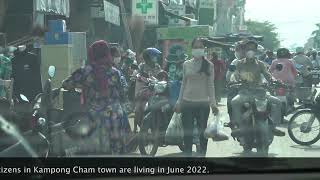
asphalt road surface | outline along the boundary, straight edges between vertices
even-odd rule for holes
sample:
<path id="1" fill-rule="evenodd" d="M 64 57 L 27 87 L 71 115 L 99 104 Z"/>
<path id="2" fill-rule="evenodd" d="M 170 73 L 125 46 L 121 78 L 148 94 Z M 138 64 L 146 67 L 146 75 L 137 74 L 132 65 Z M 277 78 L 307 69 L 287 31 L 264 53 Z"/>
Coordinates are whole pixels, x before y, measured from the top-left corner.
<path id="1" fill-rule="evenodd" d="M 269 156 L 272 157 L 320 157 L 320 142 L 314 144 L 314 145 L 306 147 L 307 146 L 302 146 L 298 145 L 291 140 L 288 134 L 287 129 L 287 124 L 278 126 L 278 128 L 286 132 L 286 137 L 275 137 L 274 140 L 269 149 Z M 223 128 L 223 132 L 229 135 L 229 140 L 220 142 L 215 142 L 209 139 L 208 144 L 207 157 L 241 157 L 243 156 L 242 152 L 242 148 L 237 141 L 233 140 L 233 139 L 230 135 L 231 131 L 230 128 Z M 178 157 L 182 155 L 182 154 L 178 146 L 169 146 L 165 147 L 159 147 L 156 156 L 165 157 Z M 219 107 L 222 116 L 221 117 L 222 122 L 229 122 L 229 117 L 227 113 L 226 98 L 223 98 L 220 106 Z M 256 150 L 254 149 L 251 155 L 254 157 L 256 156 L 255 152 Z M 210 113 L 209 120 L 213 119 L 213 114 Z M 284 118 L 288 121 L 290 119 L 291 115 L 290 115 Z M 139 151 L 131 155 L 139 156 Z M 195 152 L 195 145 L 192 150 Z M 130 121 L 133 122 L 132 118 Z"/>

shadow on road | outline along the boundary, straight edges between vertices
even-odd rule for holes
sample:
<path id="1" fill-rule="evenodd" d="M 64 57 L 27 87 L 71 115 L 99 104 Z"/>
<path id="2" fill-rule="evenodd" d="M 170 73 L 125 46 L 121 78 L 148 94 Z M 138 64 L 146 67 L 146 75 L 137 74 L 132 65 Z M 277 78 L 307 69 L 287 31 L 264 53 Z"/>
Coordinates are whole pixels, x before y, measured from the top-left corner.
<path id="1" fill-rule="evenodd" d="M 306 151 L 320 151 L 320 146 L 316 145 L 307 146 L 297 145 L 293 145 L 290 147 L 298 149 L 302 149 Z"/>
<path id="2" fill-rule="evenodd" d="M 278 127 L 283 128 L 288 128 L 288 126 L 289 120 L 285 119 L 284 118 L 284 122 L 278 125 Z"/>
<path id="3" fill-rule="evenodd" d="M 232 157 L 250 157 L 248 158 L 253 157 L 251 158 L 259 157 L 263 157 L 261 156 L 256 152 L 252 152 L 248 153 L 233 153 L 235 156 Z M 278 155 L 274 153 L 269 153 L 269 156 L 267 157 L 275 157 Z"/>
<path id="4" fill-rule="evenodd" d="M 186 157 L 183 152 L 178 152 L 180 153 L 172 153 L 164 155 L 158 156 L 159 157 Z M 196 152 L 192 152 L 192 156 L 197 156 L 197 153 Z"/>

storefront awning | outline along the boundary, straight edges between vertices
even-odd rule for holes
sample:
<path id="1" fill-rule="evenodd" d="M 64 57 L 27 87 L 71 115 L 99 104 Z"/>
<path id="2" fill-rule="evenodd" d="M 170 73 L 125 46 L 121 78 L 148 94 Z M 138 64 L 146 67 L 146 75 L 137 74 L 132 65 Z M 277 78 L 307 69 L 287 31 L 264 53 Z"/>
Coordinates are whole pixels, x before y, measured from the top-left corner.
<path id="1" fill-rule="evenodd" d="M 37 12 L 41 12 L 51 14 L 63 15 L 64 16 L 69 17 L 70 13 L 70 7 L 69 0 L 35 0 L 35 9 Z"/>

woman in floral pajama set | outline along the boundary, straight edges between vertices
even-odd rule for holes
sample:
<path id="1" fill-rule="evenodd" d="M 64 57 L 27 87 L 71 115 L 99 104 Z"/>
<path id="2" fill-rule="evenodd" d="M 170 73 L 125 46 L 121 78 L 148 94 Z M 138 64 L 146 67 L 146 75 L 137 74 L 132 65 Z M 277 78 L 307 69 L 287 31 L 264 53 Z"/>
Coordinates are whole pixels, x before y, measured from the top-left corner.
<path id="1" fill-rule="evenodd" d="M 76 88 L 82 88 L 85 100 L 86 106 L 91 117 L 95 120 L 103 135 L 103 138 L 95 138 L 95 140 L 99 142 L 101 148 L 101 143 L 104 148 L 111 149 L 113 154 L 121 154 L 124 150 L 124 138 L 130 130 L 128 124 L 123 116 L 123 110 L 120 103 L 124 100 L 124 89 L 120 81 L 120 71 L 112 66 L 113 64 L 113 59 L 110 52 L 110 48 L 108 43 L 100 39 L 91 45 L 88 52 L 88 65 L 77 70 L 63 82 L 63 87 L 68 90 Z M 110 147 L 105 145 L 110 144 Z"/>

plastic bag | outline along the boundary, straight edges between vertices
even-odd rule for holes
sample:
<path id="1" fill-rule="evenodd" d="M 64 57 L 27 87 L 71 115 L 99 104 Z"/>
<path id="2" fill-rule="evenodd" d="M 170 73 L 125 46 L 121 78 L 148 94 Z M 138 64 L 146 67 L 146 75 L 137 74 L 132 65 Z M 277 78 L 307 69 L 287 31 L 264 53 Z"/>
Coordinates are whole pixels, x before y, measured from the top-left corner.
<path id="1" fill-rule="evenodd" d="M 166 144 L 171 145 L 177 145 L 182 143 L 183 141 L 183 129 L 182 125 L 181 114 L 174 113 L 171 119 L 167 129 L 166 132 L 165 136 L 165 140 Z"/>
<path id="2" fill-rule="evenodd" d="M 215 119 L 209 123 L 209 124 L 204 133 L 204 137 L 208 139 L 208 138 L 212 138 L 213 141 L 222 141 L 227 140 L 229 139 L 227 135 L 222 132 L 223 125 L 220 119 L 221 119 L 221 116 L 219 112 L 216 116 L 214 116 Z"/>

